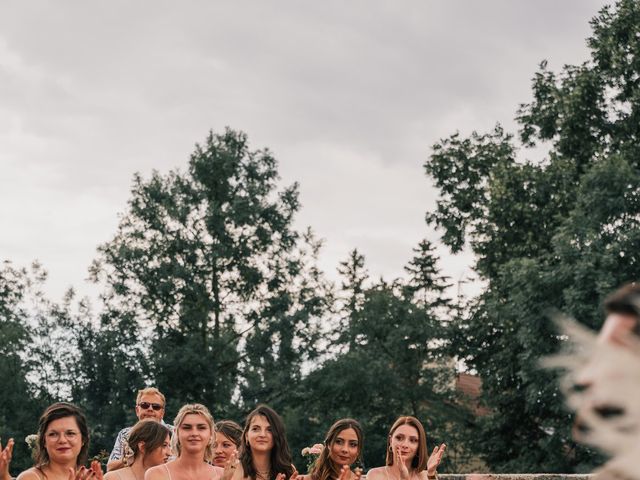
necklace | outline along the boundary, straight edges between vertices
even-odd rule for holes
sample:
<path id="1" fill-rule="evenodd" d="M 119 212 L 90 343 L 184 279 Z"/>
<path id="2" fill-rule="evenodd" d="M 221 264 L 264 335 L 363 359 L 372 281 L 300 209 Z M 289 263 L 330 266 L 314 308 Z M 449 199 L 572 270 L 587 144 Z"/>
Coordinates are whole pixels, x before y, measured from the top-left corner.
<path id="1" fill-rule="evenodd" d="M 270 470 L 262 471 L 260 471 L 256 470 L 256 479 L 266 480 L 270 480 L 271 474 Z"/>

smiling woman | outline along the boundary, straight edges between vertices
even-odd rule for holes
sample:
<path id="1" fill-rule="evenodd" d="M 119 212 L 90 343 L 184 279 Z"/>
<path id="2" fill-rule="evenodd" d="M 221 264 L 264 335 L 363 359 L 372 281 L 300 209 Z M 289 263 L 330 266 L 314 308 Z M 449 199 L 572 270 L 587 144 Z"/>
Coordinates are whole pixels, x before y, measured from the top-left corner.
<path id="1" fill-rule="evenodd" d="M 337 420 L 329 429 L 324 440 L 324 448 L 309 475 L 304 477 L 304 480 L 358 480 L 362 473 L 360 468 L 356 468 L 353 473 L 349 467 L 361 460 L 364 439 L 362 429 L 358 421 L 348 418 Z"/>
<path id="2" fill-rule="evenodd" d="M 39 423 L 35 455 L 35 465 L 18 476 L 18 480 L 72 480 L 102 479 L 102 473 L 98 465 L 92 465 L 92 469 L 88 469 L 82 465 L 86 464 L 89 445 L 89 431 L 85 416 L 79 408 L 72 404 L 63 402 L 59 402 L 48 407 L 40 418 Z"/>
<path id="3" fill-rule="evenodd" d="M 232 469 L 224 470 L 209 463 L 213 457 L 214 422 L 209 410 L 202 404 L 190 404 L 182 407 L 174 420 L 174 434 L 172 438 L 173 453 L 178 457 L 169 463 L 156 466 L 147 470 L 144 476 L 144 480 L 186 480 L 190 479 L 207 480 L 214 480 L 231 478 Z"/>
<path id="4" fill-rule="evenodd" d="M 289 479 L 294 473 L 295 469 L 292 464 L 291 454 L 288 446 L 284 424 L 280 416 L 272 409 L 265 405 L 259 405 L 246 417 L 240 456 L 240 465 L 232 480 L 250 479 L 255 480 L 280 480 Z"/>

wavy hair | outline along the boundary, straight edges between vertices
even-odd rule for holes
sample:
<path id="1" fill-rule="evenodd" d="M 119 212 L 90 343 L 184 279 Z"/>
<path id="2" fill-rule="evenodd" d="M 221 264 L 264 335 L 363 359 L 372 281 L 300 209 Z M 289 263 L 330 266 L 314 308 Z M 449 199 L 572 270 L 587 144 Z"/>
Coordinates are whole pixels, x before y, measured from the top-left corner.
<path id="1" fill-rule="evenodd" d="M 270 480 L 274 480 L 278 473 L 284 473 L 288 479 L 293 473 L 294 469 L 292 463 L 292 459 L 286 436 L 286 430 L 283 422 L 280 416 L 272 409 L 265 405 L 259 405 L 246 417 L 244 428 L 242 435 L 242 445 L 240 451 L 240 459 L 245 475 L 253 480 L 256 480 L 256 476 L 257 472 L 253 464 L 251 448 L 247 440 L 247 436 L 252 420 L 259 415 L 265 417 L 270 426 L 273 438 L 273 447 L 270 453 Z"/>
<path id="2" fill-rule="evenodd" d="M 207 446 L 206 445 L 204 460 L 208 462 L 212 461 L 214 453 L 213 444 L 214 434 L 215 430 L 213 417 L 207 407 L 201 404 L 196 403 L 184 405 L 179 411 L 174 420 L 174 428 L 175 430 L 171 440 L 172 450 L 176 457 L 179 457 L 181 453 L 181 447 L 179 439 L 179 429 L 186 415 L 191 414 L 201 415 L 206 420 L 211 432 L 211 439 Z"/>
<path id="3" fill-rule="evenodd" d="M 358 441 L 358 450 L 356 462 L 361 462 L 362 458 L 362 454 L 364 437 L 362 429 L 358 421 L 350 418 L 345 418 L 335 422 L 329 429 L 324 440 L 324 447 L 321 454 L 316 461 L 310 473 L 312 480 L 326 480 L 337 479 L 340 474 L 340 469 L 330 456 L 332 446 L 340 432 L 351 428 L 355 431 Z"/>

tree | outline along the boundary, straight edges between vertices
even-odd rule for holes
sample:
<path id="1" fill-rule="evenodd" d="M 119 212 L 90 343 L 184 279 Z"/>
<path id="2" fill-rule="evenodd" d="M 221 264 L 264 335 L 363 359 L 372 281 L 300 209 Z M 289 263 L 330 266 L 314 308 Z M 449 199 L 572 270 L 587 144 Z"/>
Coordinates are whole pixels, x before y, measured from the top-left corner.
<path id="1" fill-rule="evenodd" d="M 578 471 L 593 467 L 593 455 L 572 443 L 569 430 L 571 422 L 550 372 L 539 370 L 538 359 L 556 350 L 560 340 L 547 315 L 550 308 L 561 310 L 596 328 L 602 321 L 598 308 L 603 296 L 621 283 L 639 279 L 637 252 L 639 207 L 637 120 L 640 104 L 637 79 L 640 63 L 636 36 L 640 28 L 640 5 L 635 1 L 622 0 L 613 7 L 605 7 L 592 22 L 593 36 L 588 40 L 592 59 L 578 66 L 566 66 L 560 75 L 550 72 L 545 61 L 533 80 L 533 102 L 521 105 L 517 117 L 521 127 L 519 137 L 522 148 L 530 148 L 544 143 L 550 147 L 548 158 L 541 162 L 523 161 L 513 137 L 498 126 L 492 133 L 461 139 L 458 133 L 438 143 L 424 167 L 442 193 L 435 211 L 428 214 L 426 219 L 443 231 L 443 240 L 454 252 L 469 244 L 477 257 L 476 271 L 487 284 L 486 292 L 480 295 L 466 319 L 458 323 L 454 346 L 467 365 L 482 375 L 484 400 L 492 413 L 479 421 L 476 444 L 494 471 Z"/>
<path id="2" fill-rule="evenodd" d="M 282 385 L 282 377 L 273 386 L 263 369 L 275 367 L 291 373 L 314 344 L 313 324 L 326 308 L 314 289 L 323 282 L 319 273 L 306 263 L 310 257 L 300 252 L 314 243 L 310 236 L 303 237 L 292 227 L 293 217 L 299 207 L 297 184 L 278 190 L 277 162 L 268 150 L 250 150 L 246 134 L 228 129 L 222 134 L 210 133 L 202 145 L 197 145 L 190 159 L 188 172 L 173 171 L 166 175 L 155 172 L 148 181 L 136 174 L 128 210 L 122 217 L 116 236 L 99 249 L 100 257 L 93 266 L 93 278 L 106 284 L 110 305 L 136 319 L 142 332 L 151 332 L 149 361 L 152 379 L 168 396 L 169 408 L 174 410 L 183 402 L 198 401 L 213 407 L 214 413 L 227 416 L 240 413 L 245 407 L 233 401 L 239 387 L 245 402 L 252 403 L 258 393 L 272 392 Z M 227 411 L 228 405 L 236 405 L 237 411 Z"/>

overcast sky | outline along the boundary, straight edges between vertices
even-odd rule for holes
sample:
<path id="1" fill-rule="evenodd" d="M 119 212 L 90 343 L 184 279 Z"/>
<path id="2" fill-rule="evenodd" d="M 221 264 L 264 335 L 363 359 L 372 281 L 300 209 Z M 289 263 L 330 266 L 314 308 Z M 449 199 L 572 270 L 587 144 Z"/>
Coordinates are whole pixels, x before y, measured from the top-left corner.
<path id="1" fill-rule="evenodd" d="M 0 3 L 0 258 L 24 267 L 37 258 L 50 273 L 47 291 L 57 300 L 69 286 L 93 297 L 96 289 L 84 281 L 97 246 L 115 235 L 119 212 L 125 211 L 133 174 L 184 168 L 195 143 L 203 141 L 209 129 L 221 133 L 226 125 L 247 132 L 253 148 L 269 147 L 278 160 L 283 185 L 299 181 L 302 207 L 296 222 L 301 227 L 309 225 L 326 241 L 321 260 L 324 270 L 334 279 L 337 265 L 355 246 L 366 256 L 369 273 L 390 279 L 401 274 L 414 246 L 424 237 L 437 240 L 437 234 L 424 223 L 425 212 L 432 208 L 437 194 L 422 169 L 434 141 L 456 132 L 487 131 L 499 122 L 514 131 L 513 117 L 519 103 L 530 101 L 531 78 L 544 58 L 553 70 L 588 59 L 589 21 L 606 2 L 593 0 L 469 1 L 389 0 L 257 1 L 14 1 Z M 455 281 L 471 274 L 472 256 L 452 257 L 442 248 L 443 268 Z"/>

